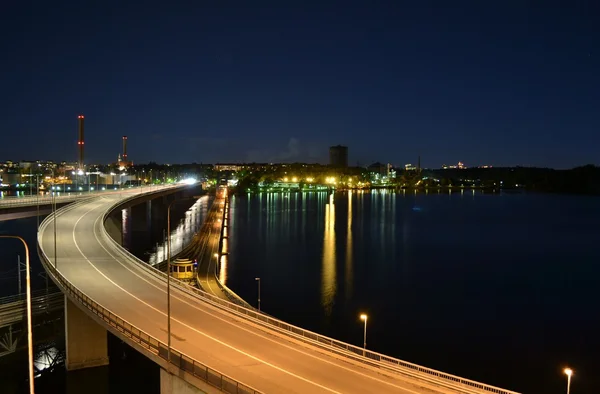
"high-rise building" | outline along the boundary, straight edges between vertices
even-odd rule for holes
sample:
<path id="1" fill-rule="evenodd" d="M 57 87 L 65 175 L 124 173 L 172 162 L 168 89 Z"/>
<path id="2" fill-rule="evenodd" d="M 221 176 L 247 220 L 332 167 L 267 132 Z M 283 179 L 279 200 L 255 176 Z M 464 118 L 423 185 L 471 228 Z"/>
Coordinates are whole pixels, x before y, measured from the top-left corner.
<path id="1" fill-rule="evenodd" d="M 339 145 L 333 146 L 329 148 L 329 163 L 331 167 L 344 167 L 342 168 L 348 167 L 348 149 L 346 146 Z"/>

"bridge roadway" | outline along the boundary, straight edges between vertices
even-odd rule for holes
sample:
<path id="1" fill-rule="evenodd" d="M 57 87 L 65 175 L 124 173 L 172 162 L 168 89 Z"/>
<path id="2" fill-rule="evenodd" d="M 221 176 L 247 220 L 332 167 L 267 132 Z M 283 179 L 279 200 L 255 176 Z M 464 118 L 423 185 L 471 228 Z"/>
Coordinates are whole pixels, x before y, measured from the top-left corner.
<path id="1" fill-rule="evenodd" d="M 171 326 L 172 348 L 264 393 L 396 393 L 413 394 L 450 392 L 445 389 L 424 388 L 426 384 L 387 370 L 385 375 L 376 369 L 347 358 L 331 355 L 315 347 L 295 341 L 275 331 L 245 320 L 172 286 L 171 291 Z M 62 276 L 96 302 L 162 342 L 167 342 L 167 312 L 166 285 L 164 279 L 138 267 L 136 262 L 125 258 L 103 234 L 103 214 L 121 198 L 117 195 L 105 195 L 83 202 L 64 211 L 57 219 L 57 257 L 58 270 Z M 55 262 L 53 226 L 51 220 L 48 226 L 42 228 L 38 238 L 41 248 L 51 262 Z"/>

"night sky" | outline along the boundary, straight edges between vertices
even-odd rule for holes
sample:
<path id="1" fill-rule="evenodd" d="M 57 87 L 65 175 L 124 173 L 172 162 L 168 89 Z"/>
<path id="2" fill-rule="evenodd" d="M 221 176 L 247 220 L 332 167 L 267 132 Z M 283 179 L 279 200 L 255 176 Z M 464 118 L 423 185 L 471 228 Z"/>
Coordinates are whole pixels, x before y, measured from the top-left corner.
<path id="1" fill-rule="evenodd" d="M 387 1 L 151 1 L 128 5 L 111 2 L 5 2 L 0 13 L 0 160 L 76 160 L 77 114 L 86 115 L 86 162 L 114 162 L 121 149 L 121 135 L 129 135 L 129 157 L 136 162 L 183 163 L 192 162 L 291 161 L 328 162 L 328 145 L 348 145 L 350 163 L 364 165 L 379 161 L 400 165 L 416 161 L 420 152 L 425 168 L 464 161 L 467 165 L 527 165 L 563 168 L 600 161 L 600 3 L 596 1 Z"/>

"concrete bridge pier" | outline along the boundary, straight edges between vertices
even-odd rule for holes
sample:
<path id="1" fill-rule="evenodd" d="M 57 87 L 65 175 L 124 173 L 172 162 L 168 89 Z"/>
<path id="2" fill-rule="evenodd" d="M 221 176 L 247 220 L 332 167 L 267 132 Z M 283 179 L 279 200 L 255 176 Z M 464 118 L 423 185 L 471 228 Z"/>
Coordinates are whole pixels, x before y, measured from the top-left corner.
<path id="1" fill-rule="evenodd" d="M 69 371 L 106 365 L 109 363 L 107 341 L 107 330 L 93 320 L 76 306 L 74 303 L 65 296 L 65 334 L 66 356 L 66 369 Z"/>

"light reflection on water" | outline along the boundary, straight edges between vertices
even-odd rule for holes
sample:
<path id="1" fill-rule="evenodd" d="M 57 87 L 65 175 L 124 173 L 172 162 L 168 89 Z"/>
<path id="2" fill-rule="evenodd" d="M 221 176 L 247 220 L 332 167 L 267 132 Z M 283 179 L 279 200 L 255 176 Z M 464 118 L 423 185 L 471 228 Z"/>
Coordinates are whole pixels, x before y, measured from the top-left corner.
<path id="1" fill-rule="evenodd" d="M 36 356 L 34 360 L 34 365 L 35 371 L 41 371 L 52 366 L 60 353 L 57 347 L 54 346 L 43 350 L 39 352 Z"/>
<path id="2" fill-rule="evenodd" d="M 194 203 L 185 214 L 185 217 L 181 219 L 179 223 L 175 229 L 171 231 L 170 239 L 171 257 L 181 252 L 186 245 L 190 242 L 203 223 L 203 221 L 207 214 L 209 198 L 208 196 L 203 196 Z M 149 255 L 149 265 L 155 265 L 167 259 L 167 239 L 165 238 L 162 243 L 158 243 L 155 248 L 154 252 Z"/>
<path id="3" fill-rule="evenodd" d="M 345 268 L 345 283 L 346 289 L 345 294 L 347 299 L 351 298 L 353 285 L 353 255 L 352 232 L 352 196 L 353 192 L 350 190 L 348 194 L 347 227 L 346 251 Z"/>
<path id="4" fill-rule="evenodd" d="M 321 292 L 322 302 L 326 315 L 330 315 L 333 307 L 336 290 L 336 244 L 335 221 L 335 213 L 334 194 L 329 194 L 329 201 L 326 205 L 325 212 L 325 227 L 323 241 L 322 279 L 322 287 Z"/>
<path id="5" fill-rule="evenodd" d="M 222 255 L 221 258 L 219 268 L 219 281 L 224 285 L 226 285 L 227 277 L 227 260 L 228 256 L 226 255 Z"/>

